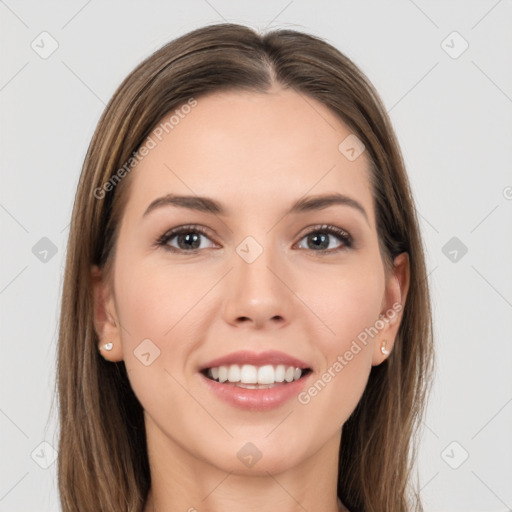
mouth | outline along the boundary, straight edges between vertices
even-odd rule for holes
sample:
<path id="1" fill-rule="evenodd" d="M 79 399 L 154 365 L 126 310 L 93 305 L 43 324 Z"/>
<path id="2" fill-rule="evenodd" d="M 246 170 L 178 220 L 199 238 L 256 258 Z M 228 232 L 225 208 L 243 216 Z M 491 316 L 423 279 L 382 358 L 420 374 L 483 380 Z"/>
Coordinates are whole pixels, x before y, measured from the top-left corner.
<path id="1" fill-rule="evenodd" d="M 231 365 L 224 365 L 202 369 L 200 373 L 210 380 L 228 386 L 249 389 L 265 389 L 272 388 L 289 384 L 305 378 L 313 371 L 309 368 L 301 368 L 294 366 L 280 364 L 276 365 L 270 365 L 270 364 L 258 366 L 249 364 L 238 365 L 234 364 Z"/>

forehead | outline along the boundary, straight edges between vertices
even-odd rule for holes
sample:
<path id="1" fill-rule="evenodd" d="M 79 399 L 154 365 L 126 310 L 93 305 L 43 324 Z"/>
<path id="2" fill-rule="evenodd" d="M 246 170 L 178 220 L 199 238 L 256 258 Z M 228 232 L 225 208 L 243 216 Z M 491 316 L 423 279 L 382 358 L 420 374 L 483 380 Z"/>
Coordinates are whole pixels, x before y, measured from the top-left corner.
<path id="1" fill-rule="evenodd" d="M 291 90 L 275 89 L 266 93 L 230 91 L 199 97 L 195 106 L 177 112 L 171 120 L 172 113 L 166 114 L 146 141 L 146 146 L 151 148 L 134 169 L 129 202 L 140 213 L 157 197 L 170 193 L 215 197 L 224 204 L 229 212 L 239 214 L 243 210 L 259 212 L 292 203 L 302 196 L 336 192 L 348 195 L 363 203 L 369 217 L 373 220 L 373 209 L 367 162 L 365 151 L 357 159 L 347 158 L 346 145 L 353 145 L 354 134 L 336 115 L 320 102 Z"/>

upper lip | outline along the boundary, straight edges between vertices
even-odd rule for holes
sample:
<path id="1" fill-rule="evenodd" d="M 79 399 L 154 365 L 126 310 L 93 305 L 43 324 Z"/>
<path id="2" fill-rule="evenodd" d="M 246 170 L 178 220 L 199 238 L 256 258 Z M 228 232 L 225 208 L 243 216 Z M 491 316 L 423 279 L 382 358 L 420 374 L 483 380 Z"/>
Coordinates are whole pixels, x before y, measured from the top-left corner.
<path id="1" fill-rule="evenodd" d="M 236 364 L 240 365 L 245 364 L 250 364 L 255 366 L 272 365 L 276 365 L 281 364 L 287 366 L 292 366 L 303 369 L 311 368 L 307 363 L 295 357 L 289 355 L 283 352 L 271 350 L 257 353 L 249 351 L 237 351 L 210 361 L 200 366 L 199 371 L 214 367 L 225 366 Z"/>

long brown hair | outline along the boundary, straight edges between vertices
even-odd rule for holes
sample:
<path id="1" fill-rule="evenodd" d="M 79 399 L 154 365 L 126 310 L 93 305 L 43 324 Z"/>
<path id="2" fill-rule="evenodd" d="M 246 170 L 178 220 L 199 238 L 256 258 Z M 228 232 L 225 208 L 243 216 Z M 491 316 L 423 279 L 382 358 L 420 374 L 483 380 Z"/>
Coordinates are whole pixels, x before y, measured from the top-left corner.
<path id="1" fill-rule="evenodd" d="M 418 492 L 411 487 L 417 439 L 431 380 L 434 359 L 430 300 L 423 250 L 415 208 L 402 156 L 389 118 L 375 89 L 354 63 L 323 39 L 293 30 L 277 30 L 261 35 L 246 26 L 225 23 L 200 28 L 171 41 L 138 65 L 117 89 L 99 121 L 84 162 L 72 213 L 63 287 L 58 348 L 58 384 L 60 431 L 58 462 L 58 484 L 63 512 L 141 512 L 151 484 L 142 406 L 132 391 L 123 361 L 115 363 L 105 361 L 98 352 L 99 339 L 93 325 L 92 265 L 97 265 L 109 275 L 116 245 L 116 238 L 131 179 L 127 164 L 162 118 L 179 107 L 210 92 L 225 90 L 268 91 L 275 83 L 325 104 L 363 141 L 371 167 L 371 176 L 379 242 L 387 271 L 391 270 L 394 257 L 404 251 L 410 255 L 410 285 L 402 320 L 392 352 L 385 362 L 372 368 L 366 388 L 360 402 L 343 427 L 339 461 L 338 495 L 351 512 L 404 512 L 412 507 L 422 510 Z"/>

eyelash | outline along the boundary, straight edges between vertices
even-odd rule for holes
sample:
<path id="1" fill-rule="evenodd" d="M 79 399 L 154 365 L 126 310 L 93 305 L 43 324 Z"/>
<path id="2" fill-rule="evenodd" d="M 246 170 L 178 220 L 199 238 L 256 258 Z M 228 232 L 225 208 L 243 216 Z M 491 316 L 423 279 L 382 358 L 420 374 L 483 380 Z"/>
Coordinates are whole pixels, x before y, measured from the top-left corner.
<path id="1" fill-rule="evenodd" d="M 186 253 L 195 254 L 203 249 L 184 250 L 169 246 L 168 242 L 172 239 L 181 234 L 198 233 L 210 239 L 208 232 L 200 226 L 196 225 L 185 225 L 170 230 L 166 232 L 157 239 L 155 243 L 155 247 L 161 247 L 173 253 L 177 253 L 186 254 Z M 343 244 L 343 245 L 337 248 L 328 250 L 308 250 L 312 252 L 325 255 L 336 253 L 353 247 L 353 240 L 351 235 L 346 231 L 335 226 L 323 224 L 315 226 L 303 235 L 300 240 L 312 234 L 319 233 L 327 233 L 331 235 L 336 235 Z"/>

